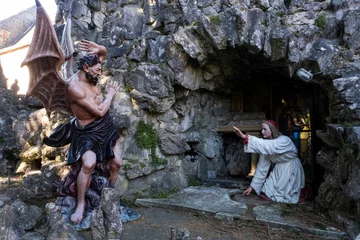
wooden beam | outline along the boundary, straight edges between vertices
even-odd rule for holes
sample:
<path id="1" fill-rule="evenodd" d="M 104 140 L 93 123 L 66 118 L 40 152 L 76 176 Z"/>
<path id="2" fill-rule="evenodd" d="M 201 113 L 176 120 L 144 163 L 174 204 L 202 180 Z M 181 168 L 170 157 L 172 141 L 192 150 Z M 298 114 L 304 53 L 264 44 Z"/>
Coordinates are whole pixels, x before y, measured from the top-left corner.
<path id="1" fill-rule="evenodd" d="M 241 131 L 246 132 L 254 132 L 259 133 L 261 130 L 261 125 L 259 124 L 255 125 L 235 125 L 235 127 L 239 128 Z M 217 128 L 217 132 L 234 132 L 234 130 L 232 126 L 218 126 Z"/>

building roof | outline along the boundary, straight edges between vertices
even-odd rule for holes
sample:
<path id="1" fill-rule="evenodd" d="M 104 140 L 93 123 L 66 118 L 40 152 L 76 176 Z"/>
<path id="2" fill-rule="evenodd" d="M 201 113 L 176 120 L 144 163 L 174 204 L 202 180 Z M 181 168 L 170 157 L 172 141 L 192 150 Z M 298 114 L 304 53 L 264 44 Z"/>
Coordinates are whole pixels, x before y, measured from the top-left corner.
<path id="1" fill-rule="evenodd" d="M 0 22 L 0 50 L 6 48 L 11 47 L 15 45 L 34 27 L 36 19 L 36 5 L 33 6 L 10 17 L 1 21 Z M 30 39 L 29 43 L 32 40 Z"/>

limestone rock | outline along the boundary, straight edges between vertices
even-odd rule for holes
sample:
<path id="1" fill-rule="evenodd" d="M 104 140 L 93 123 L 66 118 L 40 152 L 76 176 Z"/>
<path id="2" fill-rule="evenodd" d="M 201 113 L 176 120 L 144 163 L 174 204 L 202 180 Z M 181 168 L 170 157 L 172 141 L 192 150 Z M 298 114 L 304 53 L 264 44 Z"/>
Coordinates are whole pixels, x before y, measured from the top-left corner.
<path id="1" fill-rule="evenodd" d="M 120 219 L 120 204 L 118 196 L 114 188 L 104 188 L 102 192 L 102 197 L 99 209 L 95 211 L 91 218 L 92 226 L 91 230 L 93 239 L 119 239 L 123 228 L 122 223 Z"/>

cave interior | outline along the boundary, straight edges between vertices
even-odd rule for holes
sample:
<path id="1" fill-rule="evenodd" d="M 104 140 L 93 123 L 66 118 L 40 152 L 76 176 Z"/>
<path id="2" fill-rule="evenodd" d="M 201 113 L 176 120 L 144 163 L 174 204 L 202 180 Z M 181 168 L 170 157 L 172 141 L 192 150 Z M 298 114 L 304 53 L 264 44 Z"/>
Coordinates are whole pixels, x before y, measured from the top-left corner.
<path id="1" fill-rule="evenodd" d="M 321 166 L 317 164 L 315 158 L 317 152 L 322 148 L 322 141 L 316 137 L 316 131 L 326 129 L 326 116 L 328 116 L 328 101 L 326 92 L 318 85 L 314 83 L 305 82 L 298 78 L 295 73 L 291 78 L 288 68 L 289 64 L 286 60 L 273 61 L 264 57 L 263 54 L 250 54 L 249 51 L 243 49 L 220 52 L 216 57 L 216 61 L 224 68 L 231 68 L 232 72 L 226 82 L 225 91 L 230 92 L 232 100 L 232 114 L 264 113 L 266 119 L 271 119 L 275 120 L 281 133 L 290 137 L 293 141 L 299 152 L 299 158 L 302 163 L 305 173 L 306 181 L 312 188 L 315 195 L 323 179 L 323 170 Z M 243 159 L 249 163 L 243 165 L 242 171 L 238 172 L 234 176 L 230 170 L 225 178 L 251 178 L 249 172 L 253 170 L 250 161 L 251 157 L 248 156 Z M 225 144 L 231 139 L 237 138 L 233 133 L 225 132 L 222 135 Z M 257 135 L 261 136 L 259 130 Z"/>

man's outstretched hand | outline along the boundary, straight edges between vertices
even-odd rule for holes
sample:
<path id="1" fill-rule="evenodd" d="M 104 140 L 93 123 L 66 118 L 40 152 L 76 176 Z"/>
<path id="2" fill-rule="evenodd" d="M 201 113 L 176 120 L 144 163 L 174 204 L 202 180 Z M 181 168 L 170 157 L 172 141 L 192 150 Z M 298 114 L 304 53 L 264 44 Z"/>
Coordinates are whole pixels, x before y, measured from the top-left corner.
<path id="1" fill-rule="evenodd" d="M 236 134 L 238 136 L 243 139 L 247 136 L 238 128 L 234 126 L 233 127 L 234 131 Z"/>
<path id="2" fill-rule="evenodd" d="M 105 47 L 101 45 L 97 44 L 94 42 L 86 40 L 80 40 L 82 41 L 78 42 L 78 50 L 80 51 L 84 51 L 89 53 L 90 54 L 105 55 L 107 51 Z"/>

